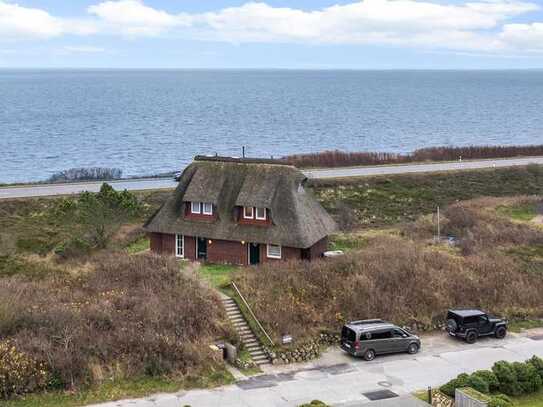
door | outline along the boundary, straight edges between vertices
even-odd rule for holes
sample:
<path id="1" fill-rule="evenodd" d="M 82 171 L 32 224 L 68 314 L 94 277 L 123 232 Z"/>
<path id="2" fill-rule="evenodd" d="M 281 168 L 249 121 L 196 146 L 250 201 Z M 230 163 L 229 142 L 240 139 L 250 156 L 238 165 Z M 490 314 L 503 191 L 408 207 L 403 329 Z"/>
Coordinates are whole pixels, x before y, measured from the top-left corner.
<path id="1" fill-rule="evenodd" d="M 250 243 L 249 246 L 249 264 L 252 265 L 256 265 L 260 263 L 260 245 L 256 243 Z"/>
<path id="2" fill-rule="evenodd" d="M 371 333 L 371 340 L 365 343 L 365 348 L 373 348 L 376 354 L 390 353 L 394 352 L 393 341 L 391 329 L 380 329 Z"/>
<path id="3" fill-rule="evenodd" d="M 491 323 L 486 315 L 482 316 L 479 316 L 478 323 L 478 327 L 479 333 L 483 335 L 492 332 L 493 328 L 492 323 Z"/>
<path id="4" fill-rule="evenodd" d="M 197 259 L 206 260 L 207 260 L 207 239 L 203 238 L 198 238 L 197 241 Z"/>
<path id="5" fill-rule="evenodd" d="M 410 342 L 410 339 L 408 334 L 402 330 L 397 328 L 393 328 L 392 333 L 391 346 L 392 352 L 405 352 L 407 349 Z"/>

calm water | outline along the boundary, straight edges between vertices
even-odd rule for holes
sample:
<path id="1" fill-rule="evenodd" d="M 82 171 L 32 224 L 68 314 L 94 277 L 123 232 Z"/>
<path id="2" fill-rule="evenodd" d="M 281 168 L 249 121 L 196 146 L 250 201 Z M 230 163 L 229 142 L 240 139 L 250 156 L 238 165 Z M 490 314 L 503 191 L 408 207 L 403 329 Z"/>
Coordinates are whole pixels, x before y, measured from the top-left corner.
<path id="1" fill-rule="evenodd" d="M 73 167 L 103 166 L 121 168 L 125 175 L 152 174 L 181 168 L 196 154 L 218 154 L 241 155 L 241 145 L 246 145 L 250 156 L 274 156 L 327 149 L 405 151 L 431 145 L 518 144 L 542 143 L 543 137 L 543 71 L 476 71 L 472 72 L 438 71 L 144 71 L 18 71 L 0 70 L 0 182 L 15 182 L 45 179 L 54 172 Z"/>

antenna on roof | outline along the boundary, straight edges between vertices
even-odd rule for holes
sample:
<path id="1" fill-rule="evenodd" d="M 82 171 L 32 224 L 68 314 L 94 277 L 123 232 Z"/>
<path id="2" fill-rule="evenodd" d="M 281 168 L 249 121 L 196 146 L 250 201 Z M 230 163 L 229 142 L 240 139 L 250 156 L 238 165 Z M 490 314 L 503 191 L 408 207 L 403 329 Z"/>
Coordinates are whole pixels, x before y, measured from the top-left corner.
<path id="1" fill-rule="evenodd" d="M 242 157 L 245 158 L 245 146 L 242 146 Z"/>

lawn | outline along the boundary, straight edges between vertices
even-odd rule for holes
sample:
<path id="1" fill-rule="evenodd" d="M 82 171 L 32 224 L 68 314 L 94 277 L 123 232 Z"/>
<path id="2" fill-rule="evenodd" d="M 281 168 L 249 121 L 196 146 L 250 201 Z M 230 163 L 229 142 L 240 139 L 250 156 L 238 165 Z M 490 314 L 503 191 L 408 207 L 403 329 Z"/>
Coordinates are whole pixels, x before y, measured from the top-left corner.
<path id="1" fill-rule="evenodd" d="M 509 206 L 501 206 L 496 209 L 498 213 L 508 217 L 514 220 L 528 222 L 532 220 L 536 217 L 538 213 L 537 208 L 537 204 L 530 202 L 526 202 L 515 205 Z"/>
<path id="2" fill-rule="evenodd" d="M 520 397 L 514 399 L 514 406 L 517 407 L 542 407 L 543 405 L 543 391 L 539 392 L 539 393 L 526 396 Z"/>
<path id="3" fill-rule="evenodd" d="M 198 273 L 206 280 L 210 282 L 213 287 L 220 288 L 229 285 L 232 280 L 233 274 L 239 269 L 235 266 L 220 264 L 204 264 L 198 269 Z"/>

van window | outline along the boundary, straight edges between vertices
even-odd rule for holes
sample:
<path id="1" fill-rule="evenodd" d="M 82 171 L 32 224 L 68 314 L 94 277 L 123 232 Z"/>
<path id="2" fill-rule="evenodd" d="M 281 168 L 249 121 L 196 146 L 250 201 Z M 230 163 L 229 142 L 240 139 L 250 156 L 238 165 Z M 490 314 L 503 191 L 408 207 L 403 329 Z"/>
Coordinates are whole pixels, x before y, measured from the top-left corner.
<path id="1" fill-rule="evenodd" d="M 347 340 L 351 342 L 355 342 L 356 340 L 356 333 L 351 329 L 347 327 L 343 327 L 342 332 L 342 339 Z"/>
<path id="2" fill-rule="evenodd" d="M 388 339 L 392 337 L 391 331 L 389 330 L 385 331 L 376 332 L 372 333 L 372 339 Z"/>

